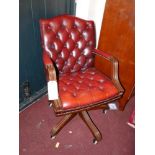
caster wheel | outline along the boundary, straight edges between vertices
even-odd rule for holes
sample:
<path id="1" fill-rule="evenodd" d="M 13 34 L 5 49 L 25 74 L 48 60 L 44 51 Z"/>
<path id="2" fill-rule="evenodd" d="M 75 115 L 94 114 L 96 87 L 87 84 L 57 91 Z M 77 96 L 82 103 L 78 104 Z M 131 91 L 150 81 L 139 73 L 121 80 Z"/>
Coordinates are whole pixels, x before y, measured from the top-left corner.
<path id="1" fill-rule="evenodd" d="M 51 136 L 51 138 L 53 141 L 56 137 L 57 136 Z"/>
<path id="2" fill-rule="evenodd" d="M 97 145 L 96 144 L 99 142 L 95 139 L 93 139 L 93 144 Z"/>
<path id="3" fill-rule="evenodd" d="M 104 110 L 102 111 L 104 115 L 105 114 L 107 113 L 107 110 Z"/>
<path id="4" fill-rule="evenodd" d="M 49 107 L 52 107 L 52 103 L 49 103 Z"/>

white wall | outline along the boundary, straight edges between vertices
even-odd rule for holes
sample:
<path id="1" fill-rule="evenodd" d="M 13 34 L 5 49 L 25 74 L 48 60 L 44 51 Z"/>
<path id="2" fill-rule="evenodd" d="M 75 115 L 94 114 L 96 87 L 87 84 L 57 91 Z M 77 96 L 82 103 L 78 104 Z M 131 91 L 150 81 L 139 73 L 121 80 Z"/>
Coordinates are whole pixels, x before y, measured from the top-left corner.
<path id="1" fill-rule="evenodd" d="M 98 41 L 100 32 L 101 24 L 103 16 L 104 8 L 105 8 L 105 4 L 106 0 L 76 0 L 77 7 L 76 8 L 76 16 L 87 20 L 93 20 L 95 22 L 96 28 L 96 44 L 98 44 Z"/>

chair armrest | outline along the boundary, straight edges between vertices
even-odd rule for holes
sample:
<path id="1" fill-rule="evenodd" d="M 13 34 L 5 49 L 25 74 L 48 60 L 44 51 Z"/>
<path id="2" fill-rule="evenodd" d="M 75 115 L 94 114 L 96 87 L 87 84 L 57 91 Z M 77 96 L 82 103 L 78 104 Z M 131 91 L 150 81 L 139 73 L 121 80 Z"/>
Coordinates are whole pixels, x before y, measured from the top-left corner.
<path id="1" fill-rule="evenodd" d="M 47 82 L 48 81 L 56 81 L 56 73 L 54 65 L 52 61 L 48 55 L 47 52 L 43 52 L 43 61 L 46 73 Z"/>
<path id="2" fill-rule="evenodd" d="M 113 56 L 106 53 L 97 49 L 94 49 L 93 52 L 95 54 L 102 57 L 103 58 L 111 62 L 112 64 L 112 73 L 111 77 L 113 82 L 117 88 L 118 88 L 119 92 L 123 94 L 124 90 L 120 83 L 118 73 L 118 60 L 114 57 Z"/>
<path id="3" fill-rule="evenodd" d="M 43 54 L 43 61 L 45 69 L 46 75 L 47 82 L 48 81 L 57 81 L 56 71 L 53 63 L 47 52 L 44 51 Z M 55 100 L 50 101 L 52 100 L 48 101 L 51 103 L 52 103 L 53 107 L 57 109 L 61 108 L 62 106 L 60 98 L 59 98 Z"/>

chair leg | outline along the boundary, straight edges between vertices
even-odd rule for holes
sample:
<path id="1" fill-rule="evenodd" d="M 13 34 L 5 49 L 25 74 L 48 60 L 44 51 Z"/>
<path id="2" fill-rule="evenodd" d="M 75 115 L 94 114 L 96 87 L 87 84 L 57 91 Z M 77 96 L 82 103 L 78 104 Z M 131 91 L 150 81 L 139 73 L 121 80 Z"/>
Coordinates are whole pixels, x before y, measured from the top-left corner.
<path id="1" fill-rule="evenodd" d="M 91 131 L 95 138 L 95 140 L 100 141 L 102 138 L 102 136 L 100 132 L 95 125 L 91 119 L 87 111 L 83 111 L 79 113 L 82 118 L 87 125 Z"/>
<path id="2" fill-rule="evenodd" d="M 65 125 L 65 123 L 66 125 L 68 121 L 76 115 L 77 114 L 67 114 L 69 115 L 65 115 L 62 119 L 62 121 L 61 119 L 59 123 L 58 123 L 52 128 L 51 133 L 51 137 L 53 140 L 53 136 L 54 138 L 57 133 L 58 135 L 58 133 Z"/>

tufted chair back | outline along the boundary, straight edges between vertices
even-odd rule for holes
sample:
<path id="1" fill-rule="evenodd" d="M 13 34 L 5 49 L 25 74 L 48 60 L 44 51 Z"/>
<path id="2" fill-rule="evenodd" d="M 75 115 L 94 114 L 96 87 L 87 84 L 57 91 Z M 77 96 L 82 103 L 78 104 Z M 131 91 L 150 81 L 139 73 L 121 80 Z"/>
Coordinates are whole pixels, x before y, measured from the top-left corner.
<path id="1" fill-rule="evenodd" d="M 55 64 L 57 68 L 60 73 L 67 73 L 74 72 L 87 69 L 88 68 L 93 66 L 93 56 L 92 51 L 95 47 L 95 31 L 94 22 L 92 21 L 88 21 L 69 15 L 63 15 L 50 19 L 41 19 L 40 21 L 40 25 L 42 44 L 43 50 L 48 53 L 52 60 Z"/>

